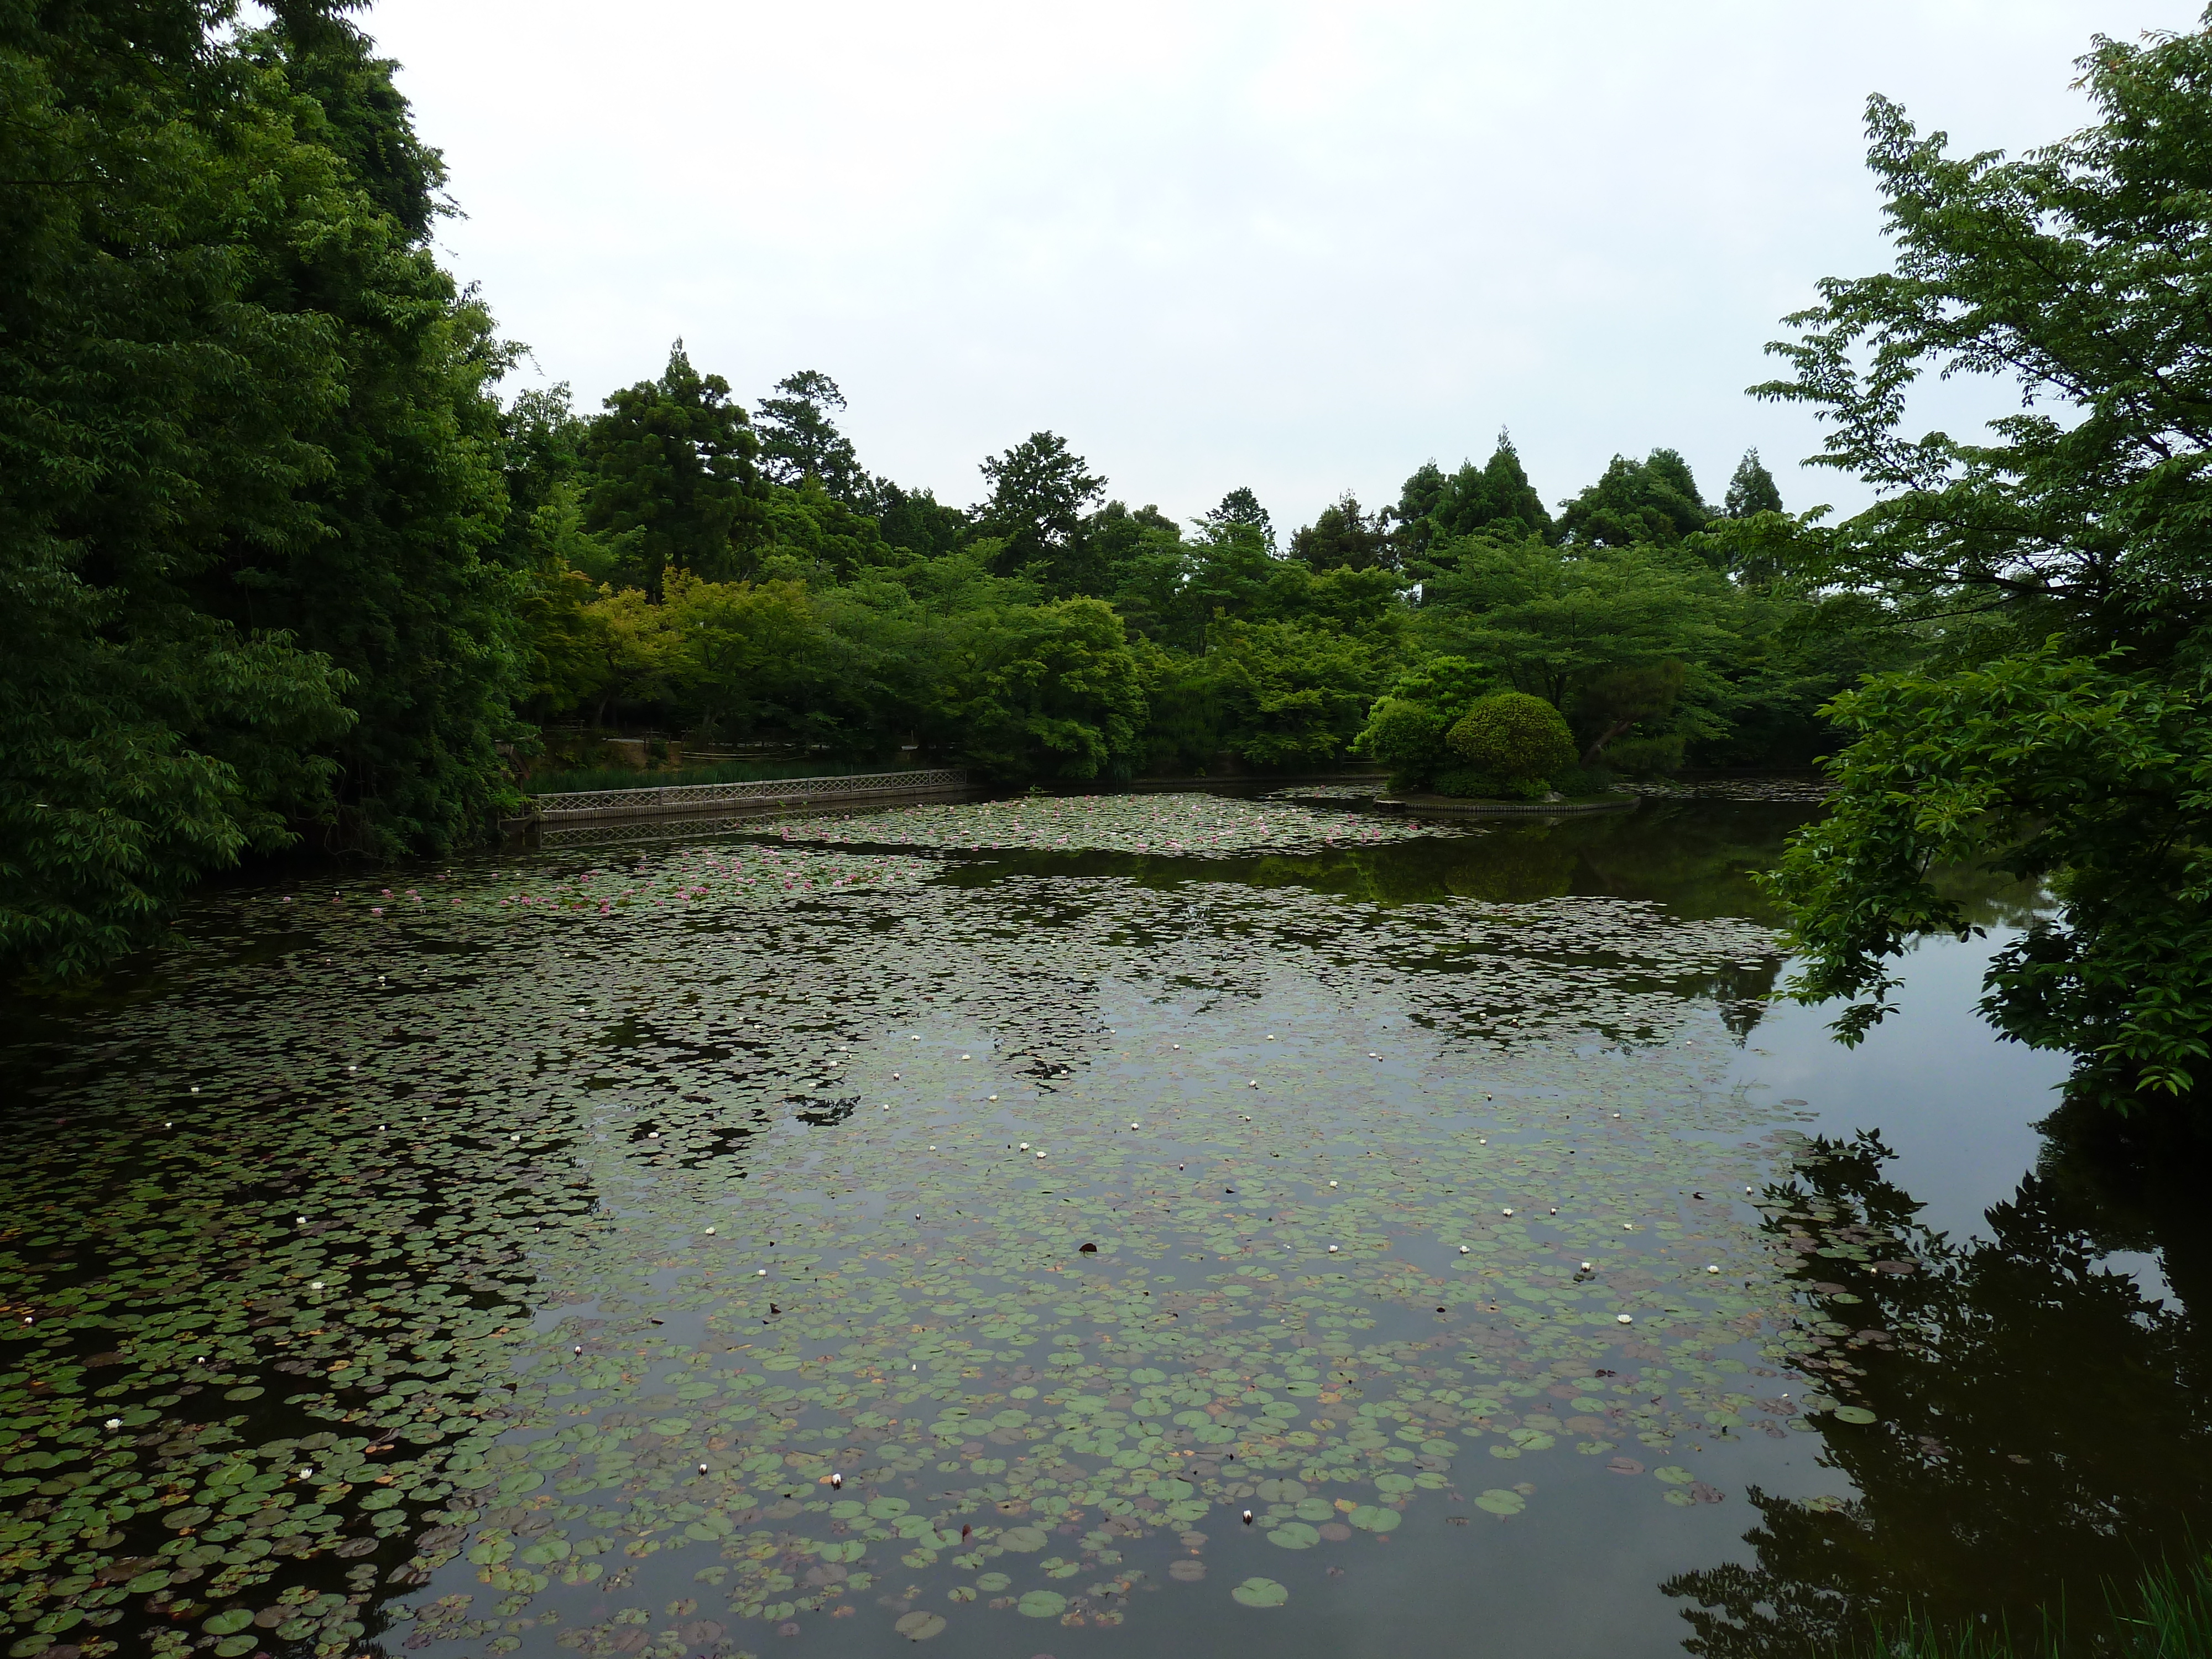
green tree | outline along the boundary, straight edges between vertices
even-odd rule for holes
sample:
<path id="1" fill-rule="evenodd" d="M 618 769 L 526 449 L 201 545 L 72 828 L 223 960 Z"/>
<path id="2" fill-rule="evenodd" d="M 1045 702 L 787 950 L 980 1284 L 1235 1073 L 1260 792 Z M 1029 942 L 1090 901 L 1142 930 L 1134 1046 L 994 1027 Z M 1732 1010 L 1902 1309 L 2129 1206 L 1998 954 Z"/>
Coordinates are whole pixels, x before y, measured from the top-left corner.
<path id="1" fill-rule="evenodd" d="M 1374 697 L 1381 675 L 1376 649 L 1357 637 L 1286 621 L 1254 622 L 1225 621 L 1217 625 L 1207 660 L 1223 728 L 1223 747 L 1260 767 L 1308 766 L 1333 761 L 1347 751 Z"/>
<path id="2" fill-rule="evenodd" d="M 1110 597 L 1144 559 L 1147 550 L 1162 541 L 1180 541 L 1177 526 L 1151 503 L 1133 510 L 1121 501 L 1111 501 L 1080 520 L 1076 535 L 1078 544 L 1066 564 L 1070 571 L 1079 571 L 1091 597 Z"/>
<path id="3" fill-rule="evenodd" d="M 1598 766 L 1606 757 L 1608 747 L 1641 725 L 1663 718 L 1673 711 L 1687 678 L 1685 665 L 1678 660 L 1664 659 L 1613 667 L 1585 682 L 1575 701 L 1575 722 L 1582 727 L 1583 764 Z M 1680 742 L 1672 750 L 1674 763 L 1680 764 Z"/>
<path id="4" fill-rule="evenodd" d="M 817 370 L 800 370 L 776 383 L 776 396 L 758 400 L 757 425 L 761 471 L 775 483 L 793 487 L 811 477 L 830 496 L 846 506 L 866 507 L 872 498 L 872 482 L 860 466 L 853 443 L 837 430 L 830 416 L 846 408 L 846 400 L 834 380 Z"/>
<path id="5" fill-rule="evenodd" d="M 1541 795 L 1549 781 L 1573 763 L 1577 749 L 1565 717 L 1549 701 L 1519 692 L 1504 691 L 1478 698 L 1446 733 L 1446 745 L 1471 771 L 1458 786 L 1443 779 L 1446 793 Z"/>
<path id="6" fill-rule="evenodd" d="M 1496 675 L 1462 656 L 1443 655 L 1427 658 L 1401 672 L 1385 696 L 1375 702 L 1352 749 L 1390 768 L 1394 788 L 1426 788 L 1438 770 L 1452 764 L 1453 757 L 1445 740 L 1449 732 L 1477 700 L 1497 689 Z"/>
<path id="7" fill-rule="evenodd" d="M 993 489 L 989 501 L 975 510 L 975 520 L 981 533 L 1005 540 L 1002 567 L 1010 573 L 1033 568 L 1048 592 L 1058 597 L 1097 592 L 1100 573 L 1092 569 L 1079 532 L 1084 514 L 1103 492 L 1104 479 L 1088 474 L 1086 463 L 1057 434 L 1041 430 L 1002 454 L 988 458 L 980 467 Z"/>
<path id="8" fill-rule="evenodd" d="M 658 596 L 665 571 L 681 568 L 712 580 L 747 574 L 766 530 L 755 464 L 760 444 L 742 407 L 729 401 L 730 384 L 719 374 L 700 374 L 678 339 L 662 376 L 611 393 L 603 413 L 591 422 L 582 456 L 588 476 L 586 528 L 620 537 L 634 532 L 635 566 L 622 572 L 624 578 Z"/>
<path id="9" fill-rule="evenodd" d="M 1703 501 L 1687 464 L 1678 452 L 1661 447 L 1640 463 L 1615 454 L 1600 479 L 1566 502 L 1558 526 L 1566 538 L 1581 544 L 1609 547 L 1672 544 L 1704 528 L 1714 515 Z"/>
<path id="10" fill-rule="evenodd" d="M 1411 568 L 1421 567 L 1418 574 L 1427 574 L 1424 562 L 1433 544 L 1449 542 L 1493 526 L 1506 534 L 1528 533 L 1548 538 L 1553 531 L 1553 520 L 1527 476 L 1508 431 L 1501 430 L 1492 456 L 1480 470 L 1468 461 L 1449 478 L 1431 461 L 1407 480 L 1399 505 L 1389 514 L 1398 523 L 1395 532 Z"/>
<path id="11" fill-rule="evenodd" d="M 1887 964 L 1918 935 L 1967 927 L 1930 872 L 1954 859 L 2049 883 L 2059 912 L 1997 951 L 1983 1007 L 2008 1036 L 2075 1053 L 2083 1095 L 2120 1109 L 2198 1086 L 2212 1030 L 2212 763 L 2203 706 L 2212 672 L 2212 580 L 2203 550 L 2212 514 L 2212 374 L 2199 323 L 2212 290 L 2212 215 L 2203 205 L 2212 134 L 2212 26 L 2132 45 L 2097 38 L 2080 66 L 2100 119 L 2026 159 L 1952 155 L 1885 99 L 1869 103 L 1870 163 L 1882 188 L 1896 270 L 1875 278 L 1830 280 L 1778 350 L 1795 374 L 1758 391 L 1811 405 L 1832 428 L 1822 459 L 1873 482 L 1881 499 L 1831 532 L 1800 539 L 1802 574 L 1876 596 L 1901 617 L 1940 631 L 1943 653 L 1927 669 L 1881 677 L 1832 708 L 1852 742 L 1838 758 L 1835 812 L 1800 836 L 1777 877 L 1806 966 L 1792 987 L 1800 1000 L 1854 999 L 1838 1027 L 1851 1041 L 1881 1017 L 1896 980 Z M 1925 374 L 1983 375 L 2008 383 L 2019 405 L 1977 442 L 1905 428 L 1909 390 Z"/>
<path id="12" fill-rule="evenodd" d="M 1419 619 L 1420 634 L 1430 647 L 1483 663 L 1505 684 L 1569 709 L 1598 678 L 1627 667 L 1673 660 L 1685 665 L 1690 713 L 1726 705 L 1726 684 L 1716 669 L 1736 650 L 1741 599 L 1725 578 L 1690 552 L 1649 546 L 1551 546 L 1532 538 L 1510 543 L 1478 535 L 1449 549 L 1452 570 L 1431 582 Z M 1708 711 L 1692 720 L 1692 733 L 1721 729 Z"/>
<path id="13" fill-rule="evenodd" d="M 1431 517 L 1451 482 L 1433 458 L 1423 463 L 1403 483 L 1397 505 L 1383 509 L 1381 516 L 1393 523 L 1392 535 L 1399 548 L 1401 561 L 1418 564 L 1437 534 Z M 1472 471 L 1471 463 L 1463 464 L 1462 471 Z"/>
<path id="14" fill-rule="evenodd" d="M 1251 489 L 1241 486 L 1226 493 L 1220 503 L 1202 516 L 1206 526 L 1222 530 L 1241 526 L 1257 532 L 1263 548 L 1273 556 L 1276 544 L 1271 516 Z"/>
<path id="15" fill-rule="evenodd" d="M 234 6 L 150 1 L 127 12 L 73 3 L 0 11 L 0 580 L 16 629 L 0 670 L 0 960 L 60 976 L 88 972 L 157 933 L 169 905 L 199 873 L 290 842 L 307 823 L 356 845 L 447 847 L 476 836 L 506 793 L 494 744 L 509 736 L 525 668 L 513 621 L 518 574 L 502 562 L 499 416 L 485 389 L 507 362 L 483 311 L 437 270 L 424 240 L 442 173 L 406 125 L 404 100 L 335 5 L 289 4 L 269 28 L 240 32 Z"/>
<path id="16" fill-rule="evenodd" d="M 1723 513 L 1729 520 L 1744 520 L 1761 513 L 1783 512 L 1783 501 L 1777 483 L 1760 459 L 1757 448 L 1747 448 L 1731 477 L 1724 496 Z"/>
<path id="17" fill-rule="evenodd" d="M 976 769 L 995 777 L 1080 779 L 1127 775 L 1133 766 L 1146 711 L 1138 667 L 1118 616 L 1102 599 L 1080 598 L 979 615 L 960 631 L 950 697 L 937 711 L 941 740 Z"/>
<path id="18" fill-rule="evenodd" d="M 939 504 L 928 489 L 908 490 L 885 479 L 874 480 L 865 509 L 878 521 L 878 532 L 886 544 L 909 558 L 933 559 L 952 552 L 969 538 L 973 528 L 968 514 L 957 508 Z"/>
<path id="19" fill-rule="evenodd" d="M 696 718 L 702 736 L 747 738 L 766 734 L 804 740 L 835 739 L 845 732 L 837 695 L 837 641 L 817 612 L 805 584 L 793 580 L 714 584 L 672 573 L 664 600 L 667 629 L 673 636 L 670 667 L 673 690 Z"/>
<path id="20" fill-rule="evenodd" d="M 1380 567 L 1395 568 L 1395 556 L 1381 515 L 1370 517 L 1363 510 L 1354 494 L 1347 490 L 1338 501 L 1322 510 L 1313 524 L 1293 532 L 1290 556 L 1317 572 L 1341 568 L 1364 569 Z"/>

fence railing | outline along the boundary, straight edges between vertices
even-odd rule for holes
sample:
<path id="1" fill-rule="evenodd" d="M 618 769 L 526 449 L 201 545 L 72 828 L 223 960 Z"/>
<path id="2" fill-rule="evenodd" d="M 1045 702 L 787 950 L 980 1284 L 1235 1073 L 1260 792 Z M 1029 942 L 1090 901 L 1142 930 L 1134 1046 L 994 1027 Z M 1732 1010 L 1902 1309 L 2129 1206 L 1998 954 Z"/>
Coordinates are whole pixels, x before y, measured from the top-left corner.
<path id="1" fill-rule="evenodd" d="M 930 769 L 872 774 L 760 780 L 715 784 L 681 785 L 544 794 L 532 797 L 541 822 L 550 823 L 618 817 L 642 816 L 748 802 L 786 805 L 967 788 L 969 775 L 958 769 Z"/>

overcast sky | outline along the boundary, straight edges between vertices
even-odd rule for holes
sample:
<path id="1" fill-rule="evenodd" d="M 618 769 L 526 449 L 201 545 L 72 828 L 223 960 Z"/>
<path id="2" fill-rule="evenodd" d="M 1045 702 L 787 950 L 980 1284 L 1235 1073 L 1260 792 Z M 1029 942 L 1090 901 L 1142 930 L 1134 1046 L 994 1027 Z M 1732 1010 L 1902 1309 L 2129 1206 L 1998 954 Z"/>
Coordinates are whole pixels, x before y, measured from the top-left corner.
<path id="1" fill-rule="evenodd" d="M 1595 477 L 1611 454 L 1678 447 L 1714 500 L 1747 445 L 1761 448 L 1792 507 L 1864 499 L 1854 482 L 1795 464 L 1820 441 L 1809 417 L 1742 395 L 1771 371 L 1760 349 L 1823 275 L 1860 275 L 1885 263 L 1861 130 L 1865 96 L 1881 90 L 1962 148 L 2025 149 L 2087 119 L 2071 65 L 2094 36 L 2191 26 L 2197 7 L 2174 0 L 1862 0 L 1850 7 L 1723 0 L 1461 0 L 1461 3 L 952 3 L 381 0 L 367 16 L 468 216 L 439 232 L 447 261 L 586 410 L 612 388 L 657 374 L 675 336 L 750 404 L 793 369 L 820 368 L 842 385 L 863 465 L 960 505 L 982 494 L 976 462 L 1042 427 L 1064 434 L 1122 497 L 1188 518 L 1247 484 L 1287 530 L 1347 488 L 1379 506 L 1422 460 L 1482 459 L 1507 425 L 1540 490 L 1555 502 Z M 1954 428 L 1978 405 L 1954 392 L 1940 412 Z"/>

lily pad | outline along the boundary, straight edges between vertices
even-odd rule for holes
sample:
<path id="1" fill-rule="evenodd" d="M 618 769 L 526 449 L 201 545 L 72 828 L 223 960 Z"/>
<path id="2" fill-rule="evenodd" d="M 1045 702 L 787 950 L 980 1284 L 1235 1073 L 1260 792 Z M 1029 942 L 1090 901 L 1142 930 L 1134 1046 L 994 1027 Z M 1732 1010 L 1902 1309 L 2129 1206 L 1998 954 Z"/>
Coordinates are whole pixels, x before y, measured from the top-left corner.
<path id="1" fill-rule="evenodd" d="M 1231 1589 L 1231 1595 L 1237 1602 L 1249 1607 L 1265 1608 L 1284 1606 L 1289 1599 L 1289 1592 L 1284 1585 L 1270 1577 L 1249 1577 Z"/>

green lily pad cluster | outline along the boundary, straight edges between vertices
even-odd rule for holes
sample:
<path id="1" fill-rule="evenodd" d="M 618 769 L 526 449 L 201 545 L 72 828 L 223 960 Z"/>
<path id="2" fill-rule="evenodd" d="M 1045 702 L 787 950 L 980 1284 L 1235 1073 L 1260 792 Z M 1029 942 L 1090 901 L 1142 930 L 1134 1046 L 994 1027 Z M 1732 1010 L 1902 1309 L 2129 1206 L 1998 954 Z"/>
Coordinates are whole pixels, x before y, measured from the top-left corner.
<path id="1" fill-rule="evenodd" d="M 450 875 L 401 927 L 277 889 L 210 896 L 155 978 L 37 1024 L 8 1056 L 40 1124 L 7 1171 L 3 1605 L 15 1653 L 354 1651 L 367 1639 L 428 1651 L 672 1652 L 852 1611 L 919 1640 L 990 1613 L 1111 1626 L 1132 1597 L 1202 1578 L 1203 1527 L 1250 1507 L 1260 1538 L 1290 1553 L 1348 1549 L 1471 1500 L 1503 1516 L 1538 1493 L 1539 1463 L 1758 1425 L 1752 1361 L 1790 1352 L 1791 1291 L 1742 1208 L 1712 1200 L 1786 1170 L 1803 1137 L 1722 1084 L 1722 1047 L 1696 1000 L 1714 973 L 1772 948 L 1759 929 L 1605 901 L 1378 907 L 1201 880 L 1161 889 L 1114 878 L 945 882 L 924 860 L 728 843 L 639 854 L 617 875 L 539 862 Z M 515 895 L 595 893 L 589 927 L 517 926 Z M 1282 1586 L 1247 1577 L 1237 1601 L 1278 1606 Z"/>
<path id="2" fill-rule="evenodd" d="M 941 848 L 1098 851 L 1195 857 L 1292 852 L 1375 845 L 1418 836 L 1464 833 L 1449 826 L 1423 825 L 1404 819 L 1322 809 L 1275 797 L 1249 799 L 1200 793 L 1129 793 L 1024 798 L 966 805 L 917 805 L 856 817 L 832 814 L 787 822 L 780 831 L 786 841 Z"/>
<path id="3" fill-rule="evenodd" d="M 1712 778 L 1686 781 L 1658 778 L 1623 782 L 1620 787 L 1638 794 L 1658 799 L 1701 799 L 1822 805 L 1834 793 L 1833 781 L 1814 774 L 1796 777 Z"/>

